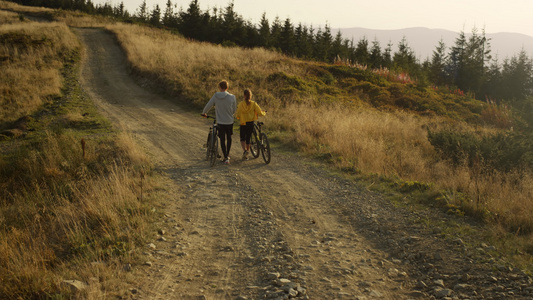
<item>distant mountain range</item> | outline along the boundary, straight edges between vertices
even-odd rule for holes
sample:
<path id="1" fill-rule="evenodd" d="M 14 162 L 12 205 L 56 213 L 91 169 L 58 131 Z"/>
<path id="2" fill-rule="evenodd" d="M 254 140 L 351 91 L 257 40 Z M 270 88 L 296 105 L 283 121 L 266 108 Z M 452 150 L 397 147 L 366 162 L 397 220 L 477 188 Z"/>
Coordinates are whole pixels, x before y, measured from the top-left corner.
<path id="1" fill-rule="evenodd" d="M 393 44 L 392 49 L 393 53 L 397 51 L 399 42 L 405 37 L 409 46 L 415 53 L 421 62 L 427 58 L 431 59 L 433 52 L 438 45 L 441 38 L 447 47 L 446 53 L 449 53 L 450 47 L 454 46 L 459 33 L 454 31 L 439 29 L 432 29 L 421 27 L 408 28 L 395 30 L 378 30 L 355 27 L 357 28 L 348 28 L 332 29 L 332 33 L 336 34 L 339 30 L 345 39 L 353 40 L 355 46 L 359 40 L 364 37 L 369 41 L 369 47 L 371 47 L 373 41 L 378 40 L 382 50 L 386 48 L 389 41 Z M 500 63 L 506 58 L 510 58 L 514 56 L 524 49 L 530 58 L 533 58 L 533 37 L 524 34 L 503 32 L 501 33 L 486 33 L 486 37 L 490 39 L 491 53 L 493 58 L 497 56 Z M 465 36 L 469 37 L 472 33 L 465 30 Z"/>

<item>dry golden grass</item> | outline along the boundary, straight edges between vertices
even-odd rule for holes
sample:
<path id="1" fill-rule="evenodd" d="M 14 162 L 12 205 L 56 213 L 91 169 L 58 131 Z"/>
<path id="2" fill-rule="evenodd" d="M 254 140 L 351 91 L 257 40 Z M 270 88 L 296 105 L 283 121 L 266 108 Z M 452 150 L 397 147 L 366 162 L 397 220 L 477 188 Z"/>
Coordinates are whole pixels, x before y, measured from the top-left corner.
<path id="1" fill-rule="evenodd" d="M 356 105 L 337 104 L 318 105 L 325 98 L 336 100 L 334 96 L 313 92 L 298 99 L 301 105 L 290 104 L 276 92 L 285 87 L 267 81 L 268 76 L 278 72 L 301 78 L 316 76 L 309 69 L 312 64 L 302 63 L 263 49 L 226 48 L 212 44 L 192 42 L 163 31 L 134 25 L 114 24 L 106 27 L 115 33 L 137 75 L 157 84 L 160 89 L 201 106 L 209 99 L 221 79 L 229 79 L 231 91 L 240 99 L 244 88 L 251 88 L 257 101 L 270 112 L 266 118 L 269 128 L 276 128 L 290 133 L 290 139 L 310 154 L 330 154 L 340 167 L 412 181 L 431 183 L 444 194 L 443 199 L 468 211 L 501 224 L 502 231 L 518 233 L 533 229 L 533 177 L 529 174 L 497 174 L 487 176 L 476 170 L 463 167 L 456 168 L 438 159 L 427 139 L 425 127 L 450 126 L 443 120 L 422 118 L 408 113 L 386 113 Z M 85 161 L 80 160 L 81 152 L 78 139 L 51 137 L 46 151 L 28 152 L 18 169 L 25 173 L 25 178 L 11 178 L 2 182 L 3 191 L 24 181 L 32 184 L 21 188 L 21 193 L 4 194 L 0 214 L 0 228 L 12 228 L 0 233 L 0 268 L 9 272 L 0 272 L 0 282 L 7 282 L 0 294 L 12 296 L 17 291 L 26 291 L 25 297 L 31 297 L 36 290 L 46 293 L 57 288 L 61 279 L 74 277 L 89 281 L 93 277 L 105 277 L 109 285 L 120 284 L 110 279 L 116 275 L 120 262 L 112 258 L 104 265 L 92 265 L 89 260 L 69 261 L 84 266 L 76 275 L 68 263 L 57 270 L 51 268 L 62 252 L 55 245 L 64 243 L 84 256 L 94 259 L 107 257 L 107 251 L 123 251 L 135 238 L 131 233 L 145 226 L 143 205 L 138 200 L 141 173 L 118 167 L 101 166 L 97 163 L 103 154 L 113 156 L 116 148 L 99 148 L 89 142 Z M 27 56 L 29 50 L 0 47 L 0 58 L 7 57 L 21 65 L 11 71 L 2 63 L 0 118 L 11 118 L 32 111 L 46 98 L 58 94 L 60 62 L 42 59 L 48 55 L 59 55 L 57 48 L 45 50 L 42 46 Z M 67 27 L 59 23 L 48 24 L 42 28 L 30 22 L 22 23 L 16 13 L 1 12 L 0 17 L 0 32 L 16 32 L 37 40 L 43 34 L 65 49 L 78 47 Z M 146 159 L 127 135 L 115 139 L 122 157 L 127 157 L 128 164 L 145 164 Z M 100 26 L 109 22 L 76 13 L 54 12 L 55 16 L 71 26 Z M 96 235 L 107 237 L 113 244 L 96 247 L 89 242 Z M 29 91 L 19 110 L 2 110 L 5 102 L 15 109 L 24 89 Z M 73 112 L 65 117 L 67 122 L 79 120 L 79 113 Z M 8 159 L 0 156 L 0 170 L 8 169 Z M 368 97 L 363 94 L 353 94 L 349 101 L 360 104 L 358 97 Z M 0 1 L 0 8 L 13 9 L 14 4 Z M 35 89 L 27 84 L 33 81 L 47 84 Z M 103 170 L 107 177 L 99 178 L 90 175 Z M 24 87 L 18 91 L 12 82 L 20 82 Z M 23 8 L 30 12 L 42 12 L 37 8 Z M 42 72 L 28 76 L 38 66 Z M 474 130 L 459 123 L 460 130 Z M 49 237 L 48 232 L 58 232 L 57 236 Z M 6 91 L 17 96 L 9 99 Z M 86 293 L 95 292 L 94 286 Z M 130 258 L 125 254 L 122 262 Z"/>
<path id="2" fill-rule="evenodd" d="M 339 167 L 356 169 L 361 172 L 377 174 L 409 181 L 416 181 L 433 184 L 446 195 L 445 199 L 451 204 L 459 206 L 473 214 L 497 223 L 507 229 L 516 233 L 533 231 L 533 184 L 530 172 L 505 174 L 494 172 L 489 176 L 479 170 L 463 167 L 455 167 L 438 159 L 434 149 L 428 141 L 426 127 L 430 126 L 445 126 L 444 119 L 440 125 L 434 125 L 439 121 L 434 118 L 430 120 L 407 113 L 397 112 L 392 114 L 370 110 L 353 109 L 343 106 L 323 107 L 317 109 L 301 105 L 291 105 L 277 113 L 275 118 L 269 117 L 269 125 L 293 130 L 293 139 L 303 149 L 313 154 L 333 154 Z M 464 123 L 462 130 L 475 130 Z M 459 192 L 462 196 L 454 197 Z"/>
<path id="3" fill-rule="evenodd" d="M 148 161 L 145 155 L 136 150 L 129 136 L 118 136 L 116 146 L 91 140 L 86 143 L 86 154 L 84 159 L 80 140 L 71 135 L 48 135 L 39 148 L 25 153 L 10 166 L 2 166 L 1 178 L 10 178 L 1 184 L 0 221 L 0 250 L 0 266 L 4 272 L 0 272 L 0 298 L 9 299 L 19 297 L 28 298 L 41 295 L 62 293 L 69 296 L 71 291 L 61 286 L 61 280 L 74 279 L 88 283 L 94 278 L 105 276 L 109 279 L 99 284 L 107 285 L 107 291 L 114 285 L 119 285 L 125 275 L 122 270 L 123 264 L 134 261 L 130 252 L 147 227 L 146 215 L 149 210 L 141 199 L 141 180 L 146 190 L 149 185 L 141 174 L 142 169 L 135 171 L 127 166 Z M 98 292 L 89 288 L 72 297 L 88 298 L 83 293 Z M 77 264 L 83 264 L 87 268 L 80 268 Z M 101 290 L 97 298 L 103 297 Z M 102 262 L 96 266 L 90 264 Z M 114 160 L 115 164 L 108 163 Z"/>
<path id="4" fill-rule="evenodd" d="M 11 24 L 20 22 L 20 19 L 18 14 L 12 12 L 1 10 L 0 11 L 0 24 Z M 2 3 L 3 2 L 0 2 L 0 6 Z"/>
<path id="5" fill-rule="evenodd" d="M 149 160 L 145 152 L 143 152 L 141 148 L 137 145 L 130 133 L 125 132 L 118 136 L 115 142 L 118 147 L 124 152 L 125 156 L 129 159 L 131 164 L 136 165 L 149 165 Z"/>
<path id="6" fill-rule="evenodd" d="M 110 18 L 94 15 L 90 15 L 76 11 L 57 10 L 41 7 L 25 6 L 16 4 L 16 3 L 0 0 L 0 10 L 3 10 L 2 13 L 12 13 L 18 20 L 21 15 L 29 16 L 29 18 L 35 18 L 51 20 L 52 19 L 64 23 L 69 26 L 76 27 L 101 27 L 114 22 Z M 1 22 L 2 18 L 0 13 L 0 25 L 5 22 Z M 22 18 L 28 18 L 27 16 Z"/>
<path id="7" fill-rule="evenodd" d="M 82 13 L 77 11 L 54 11 L 54 19 L 58 21 L 63 22 L 69 26 L 74 27 L 103 27 L 108 24 L 116 22 L 111 19 L 106 17 L 95 15 L 87 15 L 86 13 Z"/>
<path id="8" fill-rule="evenodd" d="M 352 99 L 347 99 L 345 94 L 338 96 L 340 104 L 335 104 L 335 96 L 317 93 L 302 96 L 298 99 L 299 105 L 290 103 L 289 99 L 279 99 L 277 91 L 285 88 L 265 79 L 278 71 L 299 78 L 312 80 L 314 65 L 289 59 L 277 53 L 256 49 L 226 48 L 212 44 L 192 42 L 163 31 L 136 26 L 117 24 L 106 27 L 115 33 L 126 52 L 131 65 L 140 75 L 158 82 L 161 88 L 192 101 L 199 106 L 203 105 L 215 90 L 219 79 L 229 79 L 232 91 L 239 99 L 243 88 L 250 87 L 259 103 L 269 110 L 267 121 L 270 127 L 290 132 L 290 138 L 304 150 L 315 154 L 328 153 L 333 155 L 340 167 L 354 168 L 362 172 L 394 177 L 403 180 L 430 183 L 445 194 L 450 204 L 463 205 L 464 209 L 498 222 L 506 229 L 521 228 L 533 231 L 533 187 L 530 174 L 512 175 L 499 174 L 489 177 L 466 167 L 453 167 L 445 161 L 439 160 L 434 149 L 428 141 L 426 128 L 441 129 L 446 127 L 456 130 L 486 133 L 494 132 L 492 128 L 472 127 L 462 123 L 451 123 L 446 119 L 437 117 L 427 118 L 404 112 L 379 112 L 362 105 L 358 94 L 352 94 Z M 334 99 L 329 102 L 322 99 Z"/>
<path id="9" fill-rule="evenodd" d="M 228 79 L 233 93 L 240 96 L 245 88 L 253 86 L 258 97 L 265 97 L 269 95 L 268 91 L 269 87 L 265 81 L 264 74 L 298 68 L 296 65 L 280 63 L 286 59 L 280 54 L 260 49 L 228 48 L 207 43 L 192 42 L 165 31 L 134 25 L 117 24 L 106 27 L 111 31 L 115 32 L 133 67 L 139 73 L 169 83 L 165 86 L 159 87 L 166 89 L 169 93 L 182 96 L 193 101 L 197 105 L 203 104 L 212 94 L 221 79 Z"/>
<path id="10" fill-rule="evenodd" d="M 2 1 L 0 0 L 0 9 L 3 10 L 7 10 L 19 12 L 24 13 L 51 13 L 55 12 L 55 10 L 47 8 L 42 7 L 38 7 L 28 6 L 19 5 L 15 3 L 7 1 Z"/>
<path id="11" fill-rule="evenodd" d="M 146 155 L 138 149 L 130 136 L 121 134 L 95 138 L 87 135 L 81 140 L 84 132 L 73 132 L 58 127 L 76 124 L 101 124 L 97 115 L 86 121 L 82 113 L 87 111 L 89 104 L 82 102 L 80 94 L 62 98 L 61 112 L 55 111 L 41 121 L 38 114 L 33 120 L 37 131 L 28 135 L 32 143 L 22 139 L 2 144 L 0 161 L 0 299 L 103 299 L 120 297 L 128 274 L 123 269 L 124 264 L 136 261 L 134 246 L 142 242 L 148 226 L 149 203 L 146 191 L 150 189 L 149 164 Z M 74 84 L 75 79 L 62 77 L 65 62 L 77 61 L 78 39 L 63 22 L 34 22 L 15 13 L 0 10 L 0 35 L 3 43 L 0 47 L 0 120 L 5 123 L 36 112 L 47 102 L 61 96 L 63 83 Z M 56 11 L 22 6 L 0 1 L 0 8 L 30 13 L 35 17 L 44 12 L 53 15 Z M 61 282 L 73 279 L 89 284 L 86 289 L 75 293 Z M 46 127 L 53 123 L 56 133 L 43 133 L 37 128 Z M 81 21 L 75 14 L 71 19 Z"/>
<path id="12" fill-rule="evenodd" d="M 60 73 L 67 55 L 80 46 L 78 40 L 65 24 L 59 23 L 15 22 L 11 18 L 11 22 L 0 24 L 0 35 L 5 42 L 0 48 L 0 119 L 9 122 L 32 113 L 49 100 L 61 95 L 62 78 Z"/>
<path id="13" fill-rule="evenodd" d="M 419 176 L 424 162 L 434 155 L 433 149 L 425 137 L 425 131 L 422 127 L 423 123 L 419 118 L 412 114 L 399 112 L 395 114 L 385 113 L 367 109 L 357 109 L 344 106 L 330 106 L 317 109 L 302 105 L 289 106 L 278 113 L 280 117 L 276 120 L 270 120 L 275 124 L 279 122 L 281 126 L 289 126 L 296 131 L 295 140 L 313 153 L 329 152 L 342 159 L 342 164 L 360 169 L 367 173 L 401 176 L 407 179 Z M 292 125 L 281 124 L 291 119 Z"/>

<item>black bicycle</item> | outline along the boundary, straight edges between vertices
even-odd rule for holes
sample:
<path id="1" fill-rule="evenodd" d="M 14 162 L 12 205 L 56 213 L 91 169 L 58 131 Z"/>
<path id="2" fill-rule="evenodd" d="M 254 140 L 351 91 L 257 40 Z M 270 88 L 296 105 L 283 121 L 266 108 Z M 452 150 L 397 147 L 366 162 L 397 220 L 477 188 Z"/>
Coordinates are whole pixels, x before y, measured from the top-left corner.
<path id="1" fill-rule="evenodd" d="M 216 122 L 216 118 L 210 116 L 206 116 L 206 118 L 211 118 L 213 119 L 213 123 L 211 127 L 210 126 L 206 144 L 205 146 L 206 148 L 206 160 L 209 161 L 211 167 L 213 167 L 215 164 L 219 156 L 218 137 L 218 126 Z"/>
<path id="2" fill-rule="evenodd" d="M 262 132 L 261 129 L 264 124 L 263 122 L 255 122 L 253 132 L 251 138 L 251 143 L 250 152 L 254 158 L 259 158 L 259 152 L 261 152 L 263 158 L 266 164 L 269 164 L 271 160 L 271 154 L 269 142 L 266 133 Z"/>

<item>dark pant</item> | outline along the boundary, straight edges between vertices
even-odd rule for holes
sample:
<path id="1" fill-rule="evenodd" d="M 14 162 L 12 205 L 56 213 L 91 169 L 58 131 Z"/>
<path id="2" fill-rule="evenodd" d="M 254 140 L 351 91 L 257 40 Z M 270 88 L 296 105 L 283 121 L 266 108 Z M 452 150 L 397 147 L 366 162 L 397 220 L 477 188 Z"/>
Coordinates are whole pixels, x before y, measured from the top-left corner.
<path id="1" fill-rule="evenodd" d="M 233 128 L 233 124 L 227 124 L 229 125 L 222 124 L 218 124 L 219 129 L 218 130 L 218 135 L 220 139 L 222 151 L 224 156 L 224 158 L 228 158 L 230 152 L 232 141 Z M 227 145 L 226 143 L 227 140 Z"/>
<path id="2" fill-rule="evenodd" d="M 241 125 L 240 128 L 240 141 L 245 141 L 247 145 L 251 144 L 251 136 L 253 132 L 254 124 L 253 120 L 252 122 L 247 122 L 246 125 Z"/>

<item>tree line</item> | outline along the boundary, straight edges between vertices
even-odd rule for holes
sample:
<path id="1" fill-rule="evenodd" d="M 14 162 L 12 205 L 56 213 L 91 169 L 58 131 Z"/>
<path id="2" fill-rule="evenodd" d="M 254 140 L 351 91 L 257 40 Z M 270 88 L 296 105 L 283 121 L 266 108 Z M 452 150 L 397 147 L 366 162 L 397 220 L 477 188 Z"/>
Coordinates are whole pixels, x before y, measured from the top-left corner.
<path id="1" fill-rule="evenodd" d="M 95 4 L 90 0 L 12 0 L 12 2 L 28 5 L 77 10 L 91 14 L 97 14 L 109 16 L 130 22 L 137 22 L 176 31 L 187 38 L 230 46 L 253 47 L 262 47 L 275 50 L 296 58 L 320 61 L 331 63 L 342 62 L 363 66 L 374 69 L 386 69 L 399 73 L 406 73 L 421 86 L 442 86 L 463 91 L 480 100 L 489 100 L 496 103 L 505 103 L 522 110 L 526 107 L 531 108 L 533 92 L 533 62 L 524 50 L 510 58 L 505 58 L 501 61 L 491 55 L 490 40 L 486 36 L 484 30 L 480 32 L 475 27 L 468 36 L 462 30 L 451 47 L 440 41 L 434 50 L 432 56 L 420 61 L 406 39 L 402 39 L 394 50 L 391 41 L 384 48 L 377 40 L 369 41 L 365 36 L 356 41 L 343 38 L 340 31 L 333 35 L 329 25 L 316 28 L 301 23 L 295 24 L 288 18 L 282 21 L 278 16 L 273 21 L 269 21 L 264 12 L 258 25 L 246 20 L 236 12 L 232 1 L 224 8 L 215 7 L 210 10 L 202 10 L 198 0 L 192 0 L 186 9 L 177 9 L 177 5 L 168 0 L 164 8 L 156 4 L 151 10 L 144 0 L 133 14 L 126 10 L 123 2 L 113 6 L 108 2 L 101 4 Z"/>

